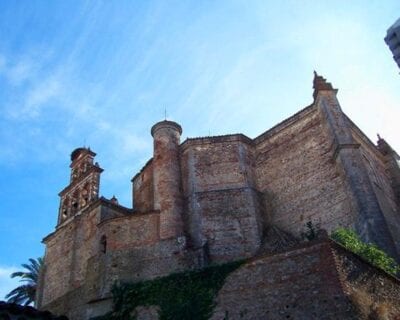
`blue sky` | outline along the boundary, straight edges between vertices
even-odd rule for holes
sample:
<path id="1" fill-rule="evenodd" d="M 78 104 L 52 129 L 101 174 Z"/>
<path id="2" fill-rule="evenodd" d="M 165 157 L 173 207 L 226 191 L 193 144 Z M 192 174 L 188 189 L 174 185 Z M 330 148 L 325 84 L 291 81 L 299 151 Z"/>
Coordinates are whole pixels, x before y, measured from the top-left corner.
<path id="1" fill-rule="evenodd" d="M 55 229 L 59 200 L 57 194 L 67 185 L 69 178 L 69 155 L 74 148 L 85 145 L 98 153 L 97 160 L 104 169 L 101 184 L 101 194 L 109 198 L 115 194 L 123 205 L 131 206 L 131 178 L 151 156 L 152 145 L 150 127 L 163 118 L 165 108 L 169 117 L 183 126 L 183 138 L 241 132 L 251 137 L 256 136 L 312 102 L 312 81 L 314 68 L 340 89 L 338 96 L 344 110 L 374 142 L 377 131 L 400 152 L 398 121 L 400 117 L 400 74 L 383 39 L 387 29 L 400 15 L 400 1 L 269 1 L 260 0 L 182 1 L 0 1 L 0 199 L 0 299 L 15 283 L 8 280 L 8 274 L 31 257 L 41 256 L 45 250 L 40 240 Z"/>

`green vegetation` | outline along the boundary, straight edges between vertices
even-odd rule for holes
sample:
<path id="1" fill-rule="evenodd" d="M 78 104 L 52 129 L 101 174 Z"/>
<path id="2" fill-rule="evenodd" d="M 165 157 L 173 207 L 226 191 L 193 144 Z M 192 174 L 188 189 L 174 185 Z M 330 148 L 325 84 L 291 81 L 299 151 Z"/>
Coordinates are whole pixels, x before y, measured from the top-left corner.
<path id="1" fill-rule="evenodd" d="M 400 267 L 392 257 L 388 256 L 385 252 L 380 249 L 374 244 L 364 243 L 356 233 L 355 231 L 343 228 L 339 228 L 331 234 L 331 238 L 346 248 L 354 253 L 359 255 L 366 260 L 376 267 L 380 268 L 390 274 L 395 275 L 400 271 Z"/>
<path id="2" fill-rule="evenodd" d="M 108 314 L 101 317 L 97 317 L 96 320 L 104 319 L 135 319 L 131 312 L 138 306 L 145 306 L 156 305 L 160 307 L 160 320 L 172 319 L 177 320 L 183 319 L 204 320 L 209 318 L 214 307 L 214 299 L 220 289 L 223 285 L 227 275 L 239 267 L 243 262 L 239 261 L 222 265 L 212 266 L 199 271 L 193 271 L 174 274 L 169 276 L 152 280 L 135 283 L 115 284 L 112 290 L 114 306 L 114 310 Z"/>
<path id="3" fill-rule="evenodd" d="M 43 258 L 39 257 L 38 259 L 29 259 L 29 264 L 22 264 L 22 267 L 28 271 L 20 271 L 12 273 L 10 277 L 12 278 L 19 277 L 21 282 L 25 283 L 19 286 L 6 295 L 5 297 L 9 303 L 15 303 L 19 304 L 28 305 L 34 302 L 39 274 L 40 270 L 43 265 Z"/>

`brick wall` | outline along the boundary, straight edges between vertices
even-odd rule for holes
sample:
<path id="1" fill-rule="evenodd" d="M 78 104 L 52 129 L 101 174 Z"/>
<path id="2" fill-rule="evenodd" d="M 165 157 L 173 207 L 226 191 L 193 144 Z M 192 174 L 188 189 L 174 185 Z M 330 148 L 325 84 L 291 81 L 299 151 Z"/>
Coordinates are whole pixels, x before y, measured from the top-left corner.
<path id="1" fill-rule="evenodd" d="M 175 239 L 160 241 L 159 232 L 160 213 L 156 212 L 143 214 L 139 213 L 123 214 L 107 203 L 100 203 L 89 211 L 82 214 L 66 225 L 58 229 L 56 233 L 49 236 L 46 240 L 47 249 L 45 258 L 46 266 L 43 277 L 42 292 L 40 304 L 40 308 L 48 308 L 60 314 L 66 314 L 74 319 L 85 319 L 83 304 L 110 297 L 110 291 L 112 284 L 116 281 L 135 281 L 162 276 L 175 272 L 193 268 L 192 262 L 194 258 L 186 251 L 184 246 Z M 79 295 L 79 302 L 74 297 L 73 292 Z M 101 242 L 104 235 L 107 244 Z"/>
<path id="2" fill-rule="evenodd" d="M 70 286 L 69 287 L 72 265 L 72 259 L 74 232 L 75 234 L 76 223 L 72 222 L 68 226 L 58 230 L 57 236 L 49 239 L 46 243 L 46 247 L 45 262 L 46 266 L 44 279 L 42 287 L 43 293 L 40 305 L 45 305 L 51 301 L 65 294 L 69 290 Z"/>
<path id="3" fill-rule="evenodd" d="M 260 205 L 259 194 L 255 188 L 254 169 L 254 158 L 252 141 L 243 135 L 232 135 L 218 137 L 193 139 L 187 141 L 182 145 L 181 160 L 183 187 L 183 193 L 186 201 L 185 220 L 188 232 L 195 247 L 203 247 L 211 262 L 222 262 L 250 256 L 254 254 L 260 246 L 262 235 L 262 223 L 261 218 L 263 209 Z"/>
<path id="4" fill-rule="evenodd" d="M 267 220 L 281 228 L 298 236 L 304 230 L 306 221 L 311 221 L 330 231 L 340 225 L 345 226 L 351 226 L 354 221 L 354 212 L 348 194 L 348 189 L 340 172 L 332 158 L 331 141 L 327 138 L 321 116 L 316 107 L 311 107 L 296 115 L 290 122 L 270 131 L 256 139 L 257 145 L 256 173 L 258 189 L 263 193 L 267 210 Z"/>
<path id="5" fill-rule="evenodd" d="M 352 253 L 337 245 L 333 244 L 333 253 L 335 258 L 337 270 L 338 270 L 345 294 L 349 296 L 350 300 L 357 310 L 361 319 L 379 319 L 396 320 L 400 318 L 400 280 L 387 274 L 379 269 L 375 268 L 364 260 Z"/>
<path id="6" fill-rule="evenodd" d="M 133 206 L 137 212 L 146 212 L 154 210 L 154 199 L 153 176 L 153 169 L 152 160 L 150 160 L 138 175 L 136 175 L 132 181 L 133 185 L 133 202 L 134 200 Z"/>
<path id="7" fill-rule="evenodd" d="M 400 225 L 400 214 L 398 210 L 398 206 L 396 200 L 396 196 L 392 187 L 390 173 L 388 170 L 388 165 L 384 156 L 362 133 L 353 123 L 352 128 L 352 133 L 354 138 L 360 145 L 360 149 L 366 169 L 371 180 L 372 186 L 377 198 L 380 207 L 387 223 L 389 230 L 397 248 L 397 251 L 400 252 L 400 234 L 397 229 Z"/>
<path id="8" fill-rule="evenodd" d="M 335 267 L 335 262 L 329 246 L 325 244 L 318 244 L 314 246 L 308 246 L 284 253 L 255 259 L 240 268 L 228 277 L 216 300 L 217 306 L 211 319 L 274 319 L 357 319 L 354 308 L 343 292 L 339 277 Z"/>
<path id="9" fill-rule="evenodd" d="M 228 277 L 216 300 L 217 305 L 211 319 L 333 319 L 398 319 L 400 312 L 398 302 L 400 298 L 400 281 L 373 267 L 353 254 L 330 241 L 325 241 L 306 244 L 293 250 L 284 253 L 256 258 L 245 264 Z"/>

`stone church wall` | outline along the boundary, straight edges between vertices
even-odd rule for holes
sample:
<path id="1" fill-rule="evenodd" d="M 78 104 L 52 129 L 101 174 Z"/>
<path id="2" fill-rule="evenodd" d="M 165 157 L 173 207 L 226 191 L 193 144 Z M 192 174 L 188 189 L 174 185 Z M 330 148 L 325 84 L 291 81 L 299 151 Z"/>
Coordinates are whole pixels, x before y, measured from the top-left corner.
<path id="1" fill-rule="evenodd" d="M 335 261 L 329 246 L 322 244 L 307 246 L 276 255 L 261 257 L 247 263 L 229 276 L 226 280 L 224 285 L 218 294 L 216 301 L 217 305 L 211 320 L 228 319 L 323 319 L 359 319 L 349 299 L 344 295 L 335 265 Z"/>
<path id="2" fill-rule="evenodd" d="M 400 318 L 400 280 L 374 267 L 356 255 L 337 245 L 331 244 L 332 251 L 334 255 L 336 267 L 340 276 L 344 292 L 348 295 L 352 303 L 357 310 L 361 319 L 379 319 L 396 320 Z"/>
<path id="3" fill-rule="evenodd" d="M 41 276 L 38 305 L 62 313 L 69 313 L 73 319 L 85 319 L 84 312 L 88 310 L 93 314 L 105 306 L 101 301 L 108 301 L 111 285 L 116 281 L 140 281 L 171 273 L 254 256 L 262 251 L 272 225 L 299 238 L 309 221 L 330 232 L 339 226 L 354 227 L 364 240 L 375 242 L 395 257 L 400 251 L 400 213 L 400 172 L 397 161 L 400 157 L 382 139 L 377 149 L 344 114 L 336 97 L 337 90 L 315 73 L 314 84 L 314 103 L 253 140 L 241 134 L 189 139 L 180 144 L 182 129 L 179 124 L 166 120 L 156 123 L 151 130 L 154 142 L 153 157 L 133 179 L 133 208 L 129 209 L 119 205 L 115 197 L 109 200 L 98 197 L 101 168 L 93 161 L 96 154 L 88 148 L 77 148 L 71 155 L 71 182 L 61 193 L 59 219 L 55 232 L 46 237 L 45 271 Z M 324 258 L 332 260 L 328 253 L 303 250 L 300 254 L 294 253 L 265 259 L 276 269 L 276 279 L 270 280 L 277 293 L 286 291 L 291 281 L 286 281 L 285 273 L 290 274 L 300 297 L 303 290 L 315 290 L 302 281 L 314 283 L 316 289 L 326 281 L 333 284 L 327 289 L 321 287 L 322 297 L 334 294 L 340 289 L 333 278 L 314 274 L 315 268 L 327 268 Z M 269 274 L 269 269 L 256 263 L 250 269 L 257 273 Z M 294 278 L 296 264 L 302 268 L 305 278 Z M 274 293 L 266 292 L 268 303 L 274 303 Z M 294 308 L 292 299 L 281 308 Z M 321 308 L 328 300 L 321 299 Z M 91 304 L 86 310 L 82 303 Z M 89 188 L 78 188 L 81 183 Z M 348 302 L 341 300 L 342 308 Z"/>
<path id="4" fill-rule="evenodd" d="M 257 186 L 264 195 L 267 216 L 266 220 L 279 227 L 298 236 L 304 229 L 306 222 L 312 221 L 314 225 L 318 224 L 327 231 L 331 231 L 340 225 L 350 227 L 353 223 L 353 209 L 351 205 L 351 200 L 348 196 L 347 187 L 343 180 L 340 170 L 336 166 L 332 157 L 332 142 L 327 138 L 324 128 L 324 124 L 316 107 L 312 105 L 288 120 L 255 139 L 257 152 L 256 167 Z"/>
<path id="5" fill-rule="evenodd" d="M 92 210 L 74 218 L 74 220 L 59 228 L 56 237 L 50 235 L 47 240 L 46 263 L 51 268 L 45 268 L 44 279 L 43 295 L 39 304 L 63 314 L 69 315 L 76 313 L 72 319 L 85 319 L 77 301 L 71 305 L 71 301 L 75 301 L 71 293 L 75 291 L 85 303 L 110 297 L 110 291 L 112 284 L 116 281 L 135 281 L 157 277 L 192 268 L 192 258 L 175 239 L 160 241 L 159 234 L 159 213 L 155 212 L 143 214 L 135 213 L 128 215 L 122 215 L 105 204 L 96 207 Z M 101 217 L 108 219 L 101 222 Z"/>
<path id="6" fill-rule="evenodd" d="M 51 237 L 47 241 L 47 247 L 45 259 L 46 265 L 51 265 L 51 268 L 45 268 L 44 295 L 41 304 L 45 305 L 50 301 L 64 295 L 69 291 L 80 287 L 85 281 L 87 276 L 86 272 L 88 260 L 94 255 L 99 248 L 97 225 L 100 214 L 100 207 L 88 212 L 84 217 L 80 216 L 75 217 L 73 221 L 63 226 L 57 230 L 57 237 Z M 63 280 L 58 280 L 54 281 L 54 278 Z"/>
<path id="7" fill-rule="evenodd" d="M 262 209 L 260 205 L 259 194 L 255 188 L 253 165 L 254 159 L 252 141 L 243 135 L 226 136 L 194 139 L 187 140 L 181 147 L 181 162 L 183 182 L 183 193 L 186 200 L 186 208 L 185 219 L 191 239 L 196 247 L 204 246 L 208 258 L 214 262 L 224 262 L 250 256 L 254 254 L 260 246 L 262 234 Z"/>
<path id="8" fill-rule="evenodd" d="M 386 221 L 389 229 L 398 251 L 400 253 L 400 234 L 398 231 L 398 226 L 400 226 L 400 213 L 397 206 L 395 193 L 392 187 L 390 173 L 387 168 L 386 160 L 382 154 L 362 133 L 353 123 L 352 125 L 352 133 L 354 138 L 360 145 L 360 147 L 366 169 L 371 180 L 372 186 Z"/>
<path id="9" fill-rule="evenodd" d="M 76 226 L 76 222 L 72 222 L 65 228 L 59 229 L 58 232 L 57 237 L 53 237 L 47 240 L 46 246 L 46 265 L 51 265 L 51 268 L 45 268 L 45 278 L 43 290 L 43 294 L 41 304 L 45 305 L 51 301 L 65 294 L 69 290 L 70 276 L 70 271 L 72 268 L 73 240 Z"/>
<path id="10" fill-rule="evenodd" d="M 133 206 L 137 212 L 146 212 L 154 210 L 154 199 L 153 176 L 153 169 L 152 160 L 150 160 L 145 166 L 140 173 L 135 176 L 132 180 L 133 186 L 133 196 L 132 198 L 134 202 Z"/>
<path id="11" fill-rule="evenodd" d="M 337 162 L 334 136 L 325 117 L 317 105 L 313 104 L 253 140 L 241 134 L 223 136 L 188 139 L 180 147 L 181 183 L 185 206 L 183 216 L 186 232 L 194 248 L 203 248 L 213 262 L 221 262 L 253 254 L 259 246 L 265 229 L 268 225 L 273 224 L 297 236 L 303 232 L 307 222 L 311 221 L 330 232 L 339 226 L 353 227 L 363 219 L 357 216 L 358 209 L 349 184 L 342 167 Z M 380 153 L 359 130 L 353 131 L 354 139 L 361 147 L 372 180 L 377 173 L 383 187 L 375 186 L 374 191 L 388 221 L 392 221 L 392 226 L 399 225 L 396 201 Z M 146 211 L 153 207 L 153 198 L 152 161 L 150 161 L 134 179 L 134 190 L 135 204 L 139 211 Z"/>
<path id="12" fill-rule="evenodd" d="M 238 269 L 227 278 L 224 285 L 218 294 L 212 320 L 227 319 L 327 319 L 379 319 L 396 320 L 400 315 L 400 308 L 398 302 L 400 298 L 400 281 L 380 270 L 375 268 L 355 255 L 329 240 L 319 242 L 309 243 L 281 254 L 255 258 Z"/>

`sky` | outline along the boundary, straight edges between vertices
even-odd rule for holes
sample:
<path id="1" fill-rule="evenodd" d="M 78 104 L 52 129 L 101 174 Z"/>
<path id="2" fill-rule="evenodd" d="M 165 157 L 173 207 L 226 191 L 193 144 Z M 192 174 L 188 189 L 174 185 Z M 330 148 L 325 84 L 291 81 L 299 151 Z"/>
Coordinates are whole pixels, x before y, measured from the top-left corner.
<path id="1" fill-rule="evenodd" d="M 312 103 L 312 82 L 314 69 L 339 89 L 338 98 L 343 110 L 375 143 L 377 132 L 399 151 L 400 87 L 399 71 L 384 40 L 387 29 L 400 17 L 400 0 L 289 1 L 242 0 L 96 1 L 14 1 L 0 1 L 0 299 L 17 284 L 8 275 L 30 259 L 44 255 L 42 238 L 55 229 L 59 203 L 58 193 L 69 183 L 69 154 L 77 147 L 88 146 L 97 153 L 96 159 L 105 170 L 102 175 L 100 193 L 108 199 L 115 195 L 123 206 L 132 207 L 130 180 L 152 155 L 151 125 L 164 119 L 165 110 L 168 119 L 178 122 L 183 128 L 182 138 L 235 133 L 243 133 L 253 138 Z"/>

